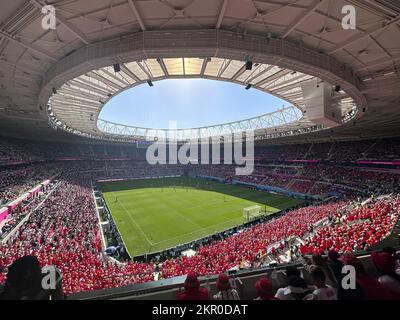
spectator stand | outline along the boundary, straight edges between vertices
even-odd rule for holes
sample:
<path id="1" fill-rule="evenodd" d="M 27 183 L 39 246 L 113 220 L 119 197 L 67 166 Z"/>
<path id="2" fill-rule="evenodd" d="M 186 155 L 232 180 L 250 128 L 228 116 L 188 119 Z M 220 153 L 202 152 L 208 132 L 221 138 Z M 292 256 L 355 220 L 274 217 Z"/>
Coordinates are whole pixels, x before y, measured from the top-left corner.
<path id="1" fill-rule="evenodd" d="M 239 180 L 232 180 L 232 184 L 235 184 L 247 186 L 254 187 L 261 191 L 274 192 L 281 194 L 286 196 L 299 198 L 304 199 L 322 200 L 321 199 L 321 197 L 316 195 L 307 194 L 296 192 L 286 190 L 282 188 L 274 187 L 272 186 L 255 184 L 253 183 L 243 182 Z"/>
<path id="2" fill-rule="evenodd" d="M 34 212 L 39 209 L 45 203 L 48 198 L 57 188 L 59 184 L 58 182 L 57 184 L 47 190 L 48 192 L 45 196 L 43 200 L 41 200 L 39 204 L 26 215 L 9 233 L 1 240 L 1 244 L 4 245 L 8 244 L 9 242 L 13 242 L 14 239 L 18 236 L 18 232 L 21 227 L 28 221 L 33 212 Z"/>
<path id="3" fill-rule="evenodd" d="M 330 224 L 318 229 L 311 235 L 305 239 L 304 247 L 301 248 L 303 253 L 314 254 L 320 253 L 333 249 L 342 253 L 346 251 L 356 252 L 370 248 L 388 237 L 395 229 L 398 223 L 400 201 L 399 196 L 394 196 L 386 195 L 376 199 L 372 198 L 362 202 L 354 203 L 347 207 L 344 211 L 336 213 Z"/>

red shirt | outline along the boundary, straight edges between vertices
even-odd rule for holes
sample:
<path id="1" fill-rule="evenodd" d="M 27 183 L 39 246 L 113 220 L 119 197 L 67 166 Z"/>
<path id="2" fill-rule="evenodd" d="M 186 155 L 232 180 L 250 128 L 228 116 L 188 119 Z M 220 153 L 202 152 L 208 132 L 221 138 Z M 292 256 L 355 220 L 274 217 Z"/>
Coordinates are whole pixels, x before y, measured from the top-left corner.
<path id="1" fill-rule="evenodd" d="M 390 300 L 394 299 L 393 295 L 386 289 L 381 285 L 377 279 L 371 276 L 363 274 L 359 275 L 357 275 L 356 280 L 362 289 L 367 300 Z"/>
<path id="2" fill-rule="evenodd" d="M 209 297 L 208 290 L 204 288 L 197 288 L 199 289 L 191 290 L 186 290 L 177 294 L 177 300 L 207 300 L 211 299 Z"/>

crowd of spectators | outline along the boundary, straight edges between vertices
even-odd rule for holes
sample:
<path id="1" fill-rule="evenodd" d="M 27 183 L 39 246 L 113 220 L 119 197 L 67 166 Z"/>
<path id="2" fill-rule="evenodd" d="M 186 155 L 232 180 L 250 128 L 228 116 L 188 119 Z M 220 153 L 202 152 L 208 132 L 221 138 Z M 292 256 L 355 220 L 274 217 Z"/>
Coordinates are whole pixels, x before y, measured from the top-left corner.
<path id="1" fill-rule="evenodd" d="M 256 165 L 252 175 L 244 176 L 236 176 L 234 165 L 192 165 L 188 166 L 178 165 L 160 165 L 152 166 L 144 161 L 125 160 L 117 161 L 98 160 L 96 161 L 58 161 L 47 163 L 43 162 L 5 167 L 0 171 L 0 205 L 4 205 L 43 181 L 63 171 L 80 171 L 84 177 L 96 179 L 138 178 L 146 176 L 181 175 L 185 173 L 218 177 L 229 183 L 234 180 L 244 182 L 275 187 L 305 194 L 321 195 L 332 193 L 358 192 L 366 195 L 374 192 L 379 194 L 400 191 L 400 174 L 396 171 L 381 170 L 349 167 L 335 167 L 326 165 L 312 166 L 296 166 L 296 167 L 280 165 L 279 167 L 274 166 Z"/>
<path id="2" fill-rule="evenodd" d="M 359 169 L 353 167 L 313 166 L 257 165 L 253 175 L 244 177 L 235 176 L 235 167 L 231 165 L 202 165 L 198 166 L 166 165 L 151 166 L 144 161 L 130 160 L 109 161 L 103 158 L 135 156 L 132 150 L 121 146 L 89 145 L 69 145 L 65 148 L 55 147 L 55 155 L 88 157 L 92 160 L 40 162 L 4 166 L 0 172 L 0 197 L 3 204 L 12 200 L 44 180 L 60 172 L 60 184 L 47 198 L 39 209 L 32 212 L 27 222 L 18 229 L 10 242 L 0 245 L 0 282 L 5 281 L 8 269 L 14 260 L 27 255 L 36 256 L 41 266 L 54 264 L 63 275 L 63 290 L 67 293 L 114 287 L 134 283 L 154 281 L 156 262 L 141 263 L 132 261 L 123 264 L 112 261 L 105 255 L 101 241 L 100 230 L 90 183 L 91 179 L 136 178 L 151 176 L 179 175 L 187 173 L 219 177 L 228 183 L 235 180 L 279 187 L 302 193 L 311 192 L 325 193 L 337 189 L 340 184 L 363 191 L 356 194 L 393 193 L 390 198 L 374 199 L 368 204 L 350 208 L 347 199 L 297 209 L 269 222 L 252 226 L 224 239 L 201 245 L 194 256 L 186 257 L 168 258 L 159 265 L 159 273 L 165 278 L 186 274 L 190 271 L 200 276 L 222 273 L 232 269 L 260 265 L 271 252 L 271 245 L 281 242 L 291 236 L 308 238 L 300 249 L 301 254 L 321 254 L 333 249 L 339 252 L 365 250 L 377 243 L 390 233 L 398 217 L 400 198 L 397 194 L 400 176 L 397 172 Z M 1 161 L 17 160 L 36 161 L 47 157 L 49 146 L 40 145 L 35 149 L 27 142 L 1 142 L 0 147 Z M 258 156 L 268 155 L 272 160 L 282 160 L 307 154 L 317 156 L 312 151 L 314 146 L 304 145 L 295 149 L 284 146 L 274 149 L 270 146 L 258 151 Z M 337 297 L 324 285 L 330 279 L 319 271 L 310 272 L 311 283 L 318 288 L 311 292 L 316 297 Z M 268 283 L 268 279 L 261 280 L 257 284 L 258 298 L 274 297 Z M 6 231 L 10 232 L 28 211 L 17 208 L 12 215 Z M 294 293 L 290 288 L 306 288 L 303 280 L 298 278 L 289 280 L 285 293 Z M 360 149 L 366 149 L 364 156 L 380 147 L 380 142 L 360 143 Z M 327 217 L 331 221 L 329 225 L 310 232 L 310 226 Z M 222 275 L 219 282 L 221 291 L 231 289 Z M 389 271 L 381 266 L 382 282 L 388 282 Z M 341 151 L 347 154 L 346 159 L 352 159 L 351 149 L 344 145 Z M 227 293 L 221 293 L 216 297 L 225 297 Z M 319 150 L 328 150 L 327 145 Z M 231 290 L 229 296 L 236 296 Z M 193 276 L 191 281 L 197 286 Z"/>
<path id="3" fill-rule="evenodd" d="M 257 146 L 255 150 L 255 159 L 266 161 L 311 160 L 325 160 L 341 162 L 363 160 L 384 160 L 393 161 L 400 160 L 400 138 L 391 138 L 389 139 L 335 142 L 311 143 L 291 145 L 283 145 Z M 85 159 L 86 160 L 103 160 L 115 158 L 126 158 L 138 160 L 145 160 L 146 149 L 137 147 L 136 144 L 97 142 L 99 143 L 78 143 L 80 144 L 66 143 L 63 144 L 51 142 L 32 142 L 24 140 L 12 139 L 0 139 L 0 164 L 3 163 L 19 161 L 28 162 L 44 160 L 51 160 L 64 157 Z M 221 151 L 223 155 L 223 147 Z"/>
<path id="4" fill-rule="evenodd" d="M 253 265 L 262 257 L 266 255 L 271 244 L 273 244 L 291 236 L 302 236 L 308 232 L 309 226 L 328 216 L 330 213 L 335 212 L 345 205 L 344 201 L 322 205 L 302 208 L 289 212 L 286 215 L 271 222 L 254 226 L 244 230 L 225 239 L 198 248 L 196 255 L 191 257 L 182 256 L 175 259 L 170 259 L 165 261 L 162 266 L 163 274 L 168 277 L 175 275 L 182 275 L 186 274 L 187 270 L 192 270 L 200 275 L 205 275 L 214 274 L 234 268 L 238 266 L 243 267 L 247 265 Z"/>
<path id="5" fill-rule="evenodd" d="M 282 271 L 274 271 L 267 276 L 260 277 L 256 282 L 254 287 L 255 295 L 254 300 L 321 300 L 325 301 L 340 300 L 400 300 L 400 271 L 395 269 L 400 263 L 399 253 L 389 246 L 380 251 L 373 252 L 371 256 L 374 268 L 367 271 L 360 259 L 350 253 L 341 254 L 333 250 L 329 252 L 328 256 L 314 255 L 309 259 L 303 262 L 303 266 L 299 268 L 290 266 Z M 224 272 L 219 275 L 216 285 L 217 294 L 213 294 L 208 282 L 201 286 L 196 273 L 190 270 L 185 281 L 183 290 L 177 294 L 177 300 L 240 300 L 240 296 L 236 289 L 232 288 L 229 277 Z M 343 287 L 341 283 L 346 273 L 341 273 L 343 266 L 353 266 L 356 271 L 355 286 L 350 288 Z"/>
<path id="6" fill-rule="evenodd" d="M 295 179 L 289 186 L 288 184 L 287 190 L 300 193 L 306 194 L 310 193 L 310 189 L 312 188 L 315 183 L 315 181 L 309 180 L 299 179 Z"/>
<path id="7" fill-rule="evenodd" d="M 338 212 L 335 216 L 331 217 L 333 222 L 327 226 L 320 229 L 306 241 L 300 250 L 303 254 L 320 254 L 329 250 L 334 250 L 340 252 L 350 252 L 367 250 L 382 239 L 384 239 L 392 230 L 398 220 L 400 207 L 400 196 L 397 195 L 378 200 L 372 200 L 371 203 L 355 208 L 347 212 Z"/>
<path id="8" fill-rule="evenodd" d="M 382 160 L 395 161 L 400 159 L 400 138 L 391 138 L 389 139 L 371 140 L 326 142 L 309 144 L 309 143 L 304 144 L 275 146 L 269 146 L 257 148 L 255 154 L 257 158 L 269 161 L 302 160 L 324 160 L 340 162 L 344 162 L 362 160 Z"/>
<path id="9" fill-rule="evenodd" d="M 52 163 L 36 163 L 28 165 L 19 165 L 0 169 L 0 205 L 8 203 L 45 180 L 50 178 L 60 172 L 60 171 L 57 165 Z"/>
<path id="10" fill-rule="evenodd" d="M 154 263 L 139 263 L 131 261 L 126 264 L 120 264 L 112 262 L 105 257 L 101 244 L 100 231 L 90 187 L 90 180 L 78 178 L 64 178 L 53 193 L 49 195 L 41 208 L 33 212 L 28 220 L 19 230 L 11 243 L 5 244 L 0 247 L 0 267 L 3 271 L 3 276 L 10 264 L 16 259 L 25 255 L 33 255 L 37 257 L 42 265 L 55 265 L 63 273 L 63 288 L 66 293 L 112 287 L 125 284 L 149 281 L 154 279 Z M 186 274 L 188 270 L 193 270 L 201 275 L 212 274 L 225 271 L 247 262 L 252 263 L 265 253 L 269 245 L 291 235 L 301 236 L 307 232 L 309 225 L 323 218 L 339 209 L 344 203 L 338 202 L 314 207 L 301 208 L 269 223 L 258 225 L 222 240 L 200 247 L 196 255 L 192 257 L 182 257 L 167 260 L 162 264 L 161 271 L 164 277 L 169 277 Z"/>
<path id="11" fill-rule="evenodd" d="M 154 280 L 152 273 L 154 267 L 150 264 L 141 264 L 132 261 L 123 265 L 112 263 L 103 256 L 100 237 L 100 231 L 90 187 L 89 180 L 85 182 L 73 180 L 61 182 L 57 189 L 48 197 L 43 206 L 32 214 L 27 222 L 19 230 L 12 243 L 0 246 L 0 269 L 4 271 L 15 259 L 27 255 L 33 255 L 37 257 L 42 265 L 55 265 L 63 274 L 63 288 L 66 293 L 110 287 L 131 283 Z"/>
<path id="12" fill-rule="evenodd" d="M 4 220 L 0 222 L 0 239 L 4 239 L 13 229 L 15 227 L 28 215 L 30 211 L 42 201 L 43 195 L 34 197 L 28 198 L 20 203 L 15 207 L 13 209 L 9 215 Z"/>

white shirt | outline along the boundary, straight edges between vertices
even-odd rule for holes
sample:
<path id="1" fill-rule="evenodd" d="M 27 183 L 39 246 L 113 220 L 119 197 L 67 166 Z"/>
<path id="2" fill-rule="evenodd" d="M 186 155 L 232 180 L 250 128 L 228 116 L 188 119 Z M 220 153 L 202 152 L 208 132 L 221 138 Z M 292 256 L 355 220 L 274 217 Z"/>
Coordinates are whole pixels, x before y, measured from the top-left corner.
<path id="1" fill-rule="evenodd" d="M 295 300 L 295 299 L 291 293 L 290 286 L 286 286 L 288 287 L 280 288 L 278 289 L 275 295 L 275 298 L 277 298 L 280 300 Z M 312 286 L 308 286 L 308 291 L 310 292 L 314 287 Z"/>
<path id="2" fill-rule="evenodd" d="M 294 298 L 289 294 L 284 294 L 284 292 L 289 288 L 287 287 L 283 288 L 279 288 L 276 293 L 275 296 L 275 298 L 278 298 L 280 300 L 294 300 Z"/>
<path id="3" fill-rule="evenodd" d="M 321 288 L 316 288 L 318 289 L 314 290 L 313 295 L 315 298 L 315 300 L 337 300 L 337 295 L 336 290 L 332 287 L 328 285 L 325 286 L 327 287 Z"/>
<path id="4" fill-rule="evenodd" d="M 238 292 L 234 289 L 230 289 L 225 291 L 220 291 L 216 294 L 213 296 L 214 300 L 240 300 L 240 298 Z"/>
<path id="5" fill-rule="evenodd" d="M 392 292 L 399 294 L 400 294 L 400 282 L 398 281 L 394 278 L 388 275 L 383 275 L 379 277 L 378 280 L 384 287 Z"/>

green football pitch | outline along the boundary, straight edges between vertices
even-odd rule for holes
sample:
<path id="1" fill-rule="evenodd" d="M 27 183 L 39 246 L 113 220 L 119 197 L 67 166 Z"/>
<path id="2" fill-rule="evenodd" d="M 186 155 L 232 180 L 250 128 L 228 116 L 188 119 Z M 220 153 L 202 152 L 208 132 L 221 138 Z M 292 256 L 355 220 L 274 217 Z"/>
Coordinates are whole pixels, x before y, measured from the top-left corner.
<path id="1" fill-rule="evenodd" d="M 269 215 L 302 202 L 300 200 L 253 190 L 245 187 L 224 184 L 207 180 L 188 177 L 175 177 L 173 178 L 162 178 L 104 182 L 97 184 L 102 192 L 127 249 L 131 257 L 164 250 L 182 244 L 243 224 L 243 208 L 259 204 Z"/>

